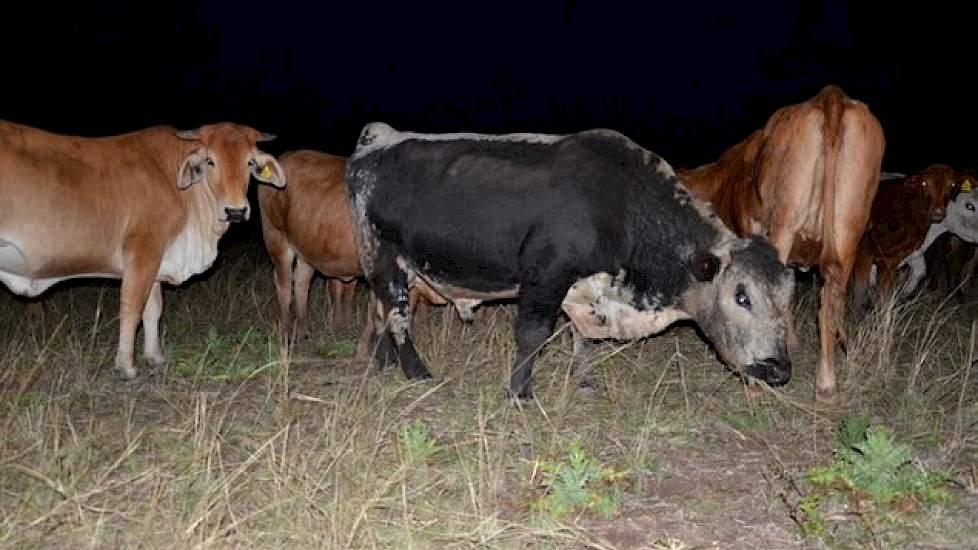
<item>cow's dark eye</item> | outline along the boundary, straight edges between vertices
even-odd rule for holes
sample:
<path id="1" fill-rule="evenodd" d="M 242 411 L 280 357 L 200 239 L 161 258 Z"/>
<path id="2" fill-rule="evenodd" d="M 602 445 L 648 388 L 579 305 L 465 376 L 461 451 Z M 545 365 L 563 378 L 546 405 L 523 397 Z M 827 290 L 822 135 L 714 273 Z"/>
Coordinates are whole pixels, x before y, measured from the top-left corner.
<path id="1" fill-rule="evenodd" d="M 976 210 L 974 204 L 969 202 L 970 203 L 966 203 L 966 209 L 972 212 L 973 212 Z"/>
<path id="2" fill-rule="evenodd" d="M 738 306 L 742 307 L 749 310 L 751 309 L 751 303 L 749 298 L 743 285 L 739 284 L 736 289 L 735 294 L 735 300 Z"/>
<path id="3" fill-rule="evenodd" d="M 206 160 L 206 163 L 210 166 L 215 166 L 215 164 L 214 160 L 210 157 L 209 156 Z"/>
<path id="4" fill-rule="evenodd" d="M 256 162 L 254 159 L 250 159 L 249 161 L 248 159 L 248 166 L 251 168 L 255 168 L 256 166 Z"/>

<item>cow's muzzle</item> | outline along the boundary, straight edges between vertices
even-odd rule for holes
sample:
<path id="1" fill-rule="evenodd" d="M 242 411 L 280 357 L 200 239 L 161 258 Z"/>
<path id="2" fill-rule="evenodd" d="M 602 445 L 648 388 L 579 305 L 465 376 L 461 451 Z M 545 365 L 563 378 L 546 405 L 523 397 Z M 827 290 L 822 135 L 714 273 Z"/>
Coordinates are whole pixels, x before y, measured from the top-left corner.
<path id="1" fill-rule="evenodd" d="M 772 386 L 778 386 L 786 384 L 790 380 L 792 367 L 791 361 L 787 359 L 768 358 L 744 367 L 744 372 L 752 377 L 763 381 Z"/>
<path id="2" fill-rule="evenodd" d="M 941 223 L 944 219 L 946 215 L 946 208 L 942 207 L 938 207 L 931 210 L 931 223 Z"/>
<path id="3" fill-rule="evenodd" d="M 242 222 L 247 220 L 248 207 L 238 208 L 225 207 L 224 209 L 226 216 L 226 221 L 231 222 Z"/>

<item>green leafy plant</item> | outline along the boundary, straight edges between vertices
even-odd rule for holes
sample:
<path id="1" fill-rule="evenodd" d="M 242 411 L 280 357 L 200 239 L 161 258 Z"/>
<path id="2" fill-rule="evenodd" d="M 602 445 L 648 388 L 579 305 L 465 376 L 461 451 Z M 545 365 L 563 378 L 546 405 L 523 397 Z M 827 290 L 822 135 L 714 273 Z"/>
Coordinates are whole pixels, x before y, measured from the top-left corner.
<path id="1" fill-rule="evenodd" d="M 537 465 L 541 478 L 539 485 L 544 492 L 536 501 L 534 507 L 539 511 L 553 518 L 560 518 L 576 511 L 590 511 L 606 518 L 612 517 L 620 510 L 623 493 L 622 485 L 628 476 L 627 472 L 619 471 L 612 467 L 603 466 L 600 462 L 590 457 L 578 441 L 574 441 L 571 445 L 568 453 L 563 461 L 540 460 Z"/>
<path id="2" fill-rule="evenodd" d="M 869 522 L 887 518 L 894 513 L 915 511 L 928 504 L 947 501 L 951 498 L 946 486 L 951 476 L 949 472 L 928 472 L 916 463 L 910 446 L 900 442 L 886 428 L 879 426 L 870 428 L 867 420 L 851 417 L 843 420 L 836 433 L 837 445 L 833 452 L 834 458 L 830 464 L 811 468 L 806 477 L 819 492 L 808 495 L 798 506 L 806 517 L 800 524 L 805 535 L 820 536 L 825 535 L 825 523 L 820 507 L 834 496 L 845 497 L 856 512 Z"/>
<path id="3" fill-rule="evenodd" d="M 260 369 L 268 370 L 272 361 L 273 351 L 268 335 L 254 328 L 248 328 L 233 332 L 222 334 L 213 326 L 208 329 L 205 346 L 182 356 L 178 354 L 172 372 L 175 376 L 190 378 L 205 378 L 223 380 L 230 382 L 239 382 L 247 379 Z"/>
<path id="4" fill-rule="evenodd" d="M 431 435 L 426 425 L 419 420 L 416 420 L 401 431 L 400 436 L 401 447 L 405 461 L 410 464 L 422 464 L 428 461 L 437 451 L 437 441 Z"/>
<path id="5" fill-rule="evenodd" d="M 807 496 L 799 503 L 798 507 L 804 515 L 799 524 L 802 530 L 803 535 L 807 537 L 824 537 L 827 533 L 826 521 L 819 508 L 822 504 L 823 496 L 818 493 L 812 493 Z"/>
<path id="6" fill-rule="evenodd" d="M 342 357 L 353 356 L 356 351 L 357 342 L 355 338 L 347 337 L 333 337 L 326 342 L 322 351 L 323 355 L 330 357 Z"/>

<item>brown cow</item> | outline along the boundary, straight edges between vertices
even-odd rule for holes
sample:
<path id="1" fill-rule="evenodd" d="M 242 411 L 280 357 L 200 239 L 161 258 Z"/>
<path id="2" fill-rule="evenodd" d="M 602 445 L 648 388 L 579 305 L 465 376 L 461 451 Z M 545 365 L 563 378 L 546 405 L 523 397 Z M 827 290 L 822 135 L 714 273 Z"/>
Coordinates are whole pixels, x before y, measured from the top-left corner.
<path id="1" fill-rule="evenodd" d="M 292 326 L 291 309 L 294 291 L 296 329 L 307 332 L 306 321 L 308 293 L 314 273 L 318 271 L 329 278 L 329 292 L 334 305 L 331 320 L 336 319 L 338 309 L 344 318 L 352 314 L 352 299 L 361 270 L 354 246 L 343 179 L 346 163 L 344 158 L 308 150 L 286 152 L 279 157 L 290 185 L 282 191 L 269 188 L 259 188 L 258 195 L 264 241 L 275 268 L 275 283 L 284 335 L 288 339 Z"/>
<path id="2" fill-rule="evenodd" d="M 936 292 L 943 283 L 948 293 L 955 292 L 959 304 L 964 302 L 964 291 L 975 270 L 977 245 L 965 241 L 951 233 L 946 233 L 937 239 L 925 253 L 926 266 L 929 290 Z M 960 191 L 971 192 L 978 187 L 978 167 L 967 167 L 959 173 L 962 180 Z"/>
<path id="3" fill-rule="evenodd" d="M 822 276 L 819 316 L 821 351 L 816 377 L 816 398 L 824 404 L 837 403 L 835 371 L 835 345 L 837 337 L 845 344 L 843 321 L 845 291 L 856 253 L 857 246 L 866 224 L 879 179 L 885 142 L 880 123 L 864 103 L 849 98 L 837 86 L 826 86 L 813 99 L 777 110 L 764 127 L 724 153 L 718 161 L 692 170 L 681 171 L 680 176 L 698 197 L 712 202 L 720 218 L 742 237 L 754 232 L 765 234 L 775 246 L 782 261 L 797 267 L 817 266 Z"/>
<path id="4" fill-rule="evenodd" d="M 293 319 L 291 307 L 294 296 L 296 329 L 304 336 L 308 333 L 307 306 L 310 284 L 316 270 L 329 278 L 329 289 L 334 306 L 330 321 L 336 321 L 338 312 L 342 318 L 351 318 L 353 298 L 358 278 L 362 273 L 354 241 L 344 179 L 346 158 L 310 150 L 288 151 L 279 157 L 289 183 L 287 189 L 277 190 L 262 186 L 258 192 L 264 241 L 274 264 L 276 293 L 280 309 L 284 343 L 290 339 Z M 412 305 L 416 305 L 420 293 L 433 303 L 446 303 L 441 298 L 425 289 L 412 292 Z"/>
<path id="5" fill-rule="evenodd" d="M 251 176 L 279 187 L 286 185 L 284 172 L 272 156 L 257 150 L 256 143 L 274 138 L 249 127 L 225 123 L 204 126 L 188 132 L 168 127 L 155 127 L 117 136 L 96 138 L 61 135 L 0 120 L 0 280 L 15 293 L 35 297 L 58 281 L 78 277 L 121 278 L 120 331 L 115 367 L 125 379 L 136 377 L 133 356 L 135 330 L 142 316 L 145 359 L 158 366 L 164 360 L 157 327 L 162 310 L 161 281 L 177 285 L 209 268 L 217 257 L 217 243 L 232 222 L 249 218 L 247 191 Z"/>
<path id="6" fill-rule="evenodd" d="M 959 178 L 954 170 L 944 164 L 933 164 L 906 178 L 881 182 L 873 203 L 869 223 L 860 241 L 852 277 L 854 304 L 858 311 L 863 311 L 870 303 L 871 288 L 875 286 L 875 295 L 880 296 L 892 289 L 897 267 L 905 257 L 920 247 L 932 223 L 939 223 L 944 217 L 948 201 L 954 197 L 960 189 Z M 876 273 L 875 282 L 872 275 L 874 265 Z"/>

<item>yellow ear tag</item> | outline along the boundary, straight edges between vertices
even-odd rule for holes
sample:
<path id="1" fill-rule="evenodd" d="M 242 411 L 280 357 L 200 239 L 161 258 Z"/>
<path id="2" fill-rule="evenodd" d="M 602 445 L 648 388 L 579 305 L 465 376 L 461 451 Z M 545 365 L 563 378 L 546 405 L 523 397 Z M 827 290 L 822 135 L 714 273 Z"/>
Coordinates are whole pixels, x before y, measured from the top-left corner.
<path id="1" fill-rule="evenodd" d="M 272 178 L 272 170 L 270 164 L 265 164 L 262 168 L 259 175 L 263 179 L 267 180 Z"/>
<path id="2" fill-rule="evenodd" d="M 965 179 L 961 187 L 961 191 L 966 193 L 970 193 L 972 190 L 972 185 L 970 181 L 970 179 Z"/>

